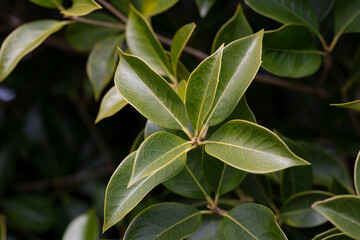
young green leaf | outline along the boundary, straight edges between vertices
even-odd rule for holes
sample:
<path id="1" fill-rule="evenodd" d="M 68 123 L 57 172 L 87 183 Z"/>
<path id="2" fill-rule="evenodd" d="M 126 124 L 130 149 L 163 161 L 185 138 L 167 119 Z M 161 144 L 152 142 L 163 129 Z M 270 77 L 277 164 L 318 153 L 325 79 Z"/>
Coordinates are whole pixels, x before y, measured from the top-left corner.
<path id="1" fill-rule="evenodd" d="M 278 240 L 287 239 L 285 235 L 277 224 L 274 214 L 267 207 L 257 204 L 242 204 L 235 208 L 225 215 L 221 222 L 219 226 L 218 233 L 219 240 L 236 240 L 240 239 L 245 240 L 264 239 L 273 240 Z"/>
<path id="2" fill-rule="evenodd" d="M 121 45 L 124 39 L 124 34 L 119 36 L 113 36 L 106 39 L 96 44 L 92 50 L 90 54 L 88 59 L 86 68 L 88 76 L 93 87 L 94 95 L 96 100 L 98 100 L 103 90 L 109 82 L 113 76 L 115 70 L 118 57 L 117 47 Z"/>
<path id="3" fill-rule="evenodd" d="M 345 103 L 333 104 L 330 105 L 332 106 L 341 107 L 350 109 L 360 112 L 360 100 L 358 100 L 354 101 Z"/>
<path id="4" fill-rule="evenodd" d="M 307 165 L 309 163 L 295 155 L 285 144 L 279 137 L 269 130 L 256 124 L 242 120 L 235 120 L 227 123 L 214 133 L 206 143 L 206 152 L 213 156 L 234 167 L 244 171 L 255 173 L 267 173 L 280 170 L 294 166 Z"/>
<path id="5" fill-rule="evenodd" d="M 162 182 L 177 174 L 184 166 L 184 162 L 179 158 L 164 168 L 153 174 L 141 180 L 132 186 L 127 188 L 131 175 L 137 151 L 135 151 L 122 161 L 118 168 L 114 172 L 108 184 L 105 195 L 104 218 L 103 233 L 119 221 L 129 212 L 146 196 L 149 191 Z"/>
<path id="6" fill-rule="evenodd" d="M 86 15 L 94 11 L 102 8 L 98 3 L 93 0 L 72 0 L 73 2 L 72 6 L 69 8 L 61 11 L 62 14 L 70 16 L 81 16 Z"/>
<path id="7" fill-rule="evenodd" d="M 321 52 L 317 50 L 312 40 L 312 36 L 308 29 L 299 24 L 287 24 L 276 30 L 267 32 L 264 34 L 263 53 L 262 61 L 263 59 L 262 67 L 273 74 L 284 77 L 300 78 L 311 75 L 317 71 L 320 67 L 322 62 L 322 57 Z"/>
<path id="8" fill-rule="evenodd" d="M 5 218 L 3 215 L 0 215 L 0 240 L 6 240 L 6 231 L 7 233 Z"/>
<path id="9" fill-rule="evenodd" d="M 360 198 L 357 196 L 345 195 L 336 196 L 322 201 L 316 202 L 313 206 L 313 208 L 324 216 L 338 228 L 343 231 L 347 235 L 356 239 L 360 236 Z"/>
<path id="10" fill-rule="evenodd" d="M 202 217 L 201 212 L 194 208 L 188 205 L 177 203 L 163 203 L 161 204 L 153 205 L 142 212 L 132 221 L 127 230 L 124 237 L 124 240 L 179 240 L 183 239 L 187 236 L 196 231 L 200 224 Z"/>
<path id="11" fill-rule="evenodd" d="M 221 122 L 229 116 L 236 106 L 255 76 L 261 64 L 261 54 L 263 31 L 262 30 L 257 33 L 247 37 L 235 41 L 231 43 L 224 48 L 220 74 L 218 87 L 215 96 L 214 103 L 206 119 L 204 126 L 214 126 Z"/>
<path id="12" fill-rule="evenodd" d="M 189 198 L 193 198 L 197 199 L 206 198 L 206 196 L 210 196 L 211 189 L 206 180 L 203 172 L 201 163 L 203 156 L 203 147 L 197 147 L 197 148 L 187 153 L 187 157 L 186 164 L 183 170 L 178 174 L 172 178 L 164 182 L 163 185 L 172 191 L 179 195 L 184 196 Z"/>
<path id="13" fill-rule="evenodd" d="M 245 0 L 246 4 L 255 11 L 263 15 L 273 19 L 279 22 L 284 24 L 291 23 L 301 23 L 308 27 L 311 31 L 315 33 L 319 33 L 319 27 L 318 20 L 310 0 Z"/>
<path id="14" fill-rule="evenodd" d="M 105 118 L 109 117 L 115 114 L 123 108 L 123 107 L 127 105 L 126 101 L 117 90 L 115 86 L 114 86 L 105 94 L 101 102 L 99 111 L 95 121 L 96 124 Z"/>
<path id="15" fill-rule="evenodd" d="M 62 4 L 61 0 L 31 0 L 29 1 L 40 6 L 50 8 L 57 8 L 57 7 L 62 5 L 61 2 Z"/>
<path id="16" fill-rule="evenodd" d="M 213 5 L 216 1 L 217 0 L 195 0 L 195 2 L 197 5 L 200 15 L 202 18 L 205 17 Z"/>
<path id="17" fill-rule="evenodd" d="M 123 97 L 142 114 L 147 118 L 157 124 L 167 128 L 176 129 L 185 129 L 187 122 L 185 107 L 183 103 L 177 94 L 163 78 L 152 70 L 146 63 L 136 56 L 128 55 L 120 51 L 120 61 L 115 74 L 115 85 Z"/>
<path id="18" fill-rule="evenodd" d="M 145 140 L 141 145 L 138 151 L 136 156 L 131 178 L 129 182 L 129 186 L 131 186 L 140 180 L 146 177 L 159 171 L 167 166 L 179 158 L 185 165 L 186 158 L 186 154 L 190 149 L 192 145 L 190 141 L 187 141 L 177 136 L 170 133 L 164 132 L 159 132 L 152 135 Z"/>
<path id="19" fill-rule="evenodd" d="M 191 36 L 194 30 L 196 25 L 194 23 L 190 23 L 185 25 L 178 30 L 174 36 L 171 46 L 170 53 L 171 51 L 171 62 L 173 71 L 175 76 L 177 75 L 177 71 L 179 58 L 183 49 Z"/>
<path id="20" fill-rule="evenodd" d="M 21 59 L 28 53 L 33 50 L 37 47 L 48 37 L 52 34 L 58 31 L 65 25 L 71 22 L 67 21 L 42 20 L 40 20 L 27 23 L 22 25 L 16 29 L 9 35 L 7 37 L 2 44 L 0 51 L 0 82 L 4 80 L 12 71 L 16 66 Z"/>
<path id="21" fill-rule="evenodd" d="M 98 239 L 99 231 L 99 222 L 94 210 L 91 210 L 85 213 L 84 213 L 77 217 L 73 220 L 71 222 L 67 227 L 65 232 L 62 238 L 62 240 L 75 240 L 73 239 L 82 240 L 96 240 Z"/>
<path id="22" fill-rule="evenodd" d="M 185 101 L 186 112 L 190 122 L 195 130 L 196 137 L 200 131 L 204 121 L 213 104 L 216 91 L 219 81 L 219 77 L 221 66 L 221 62 L 223 50 L 223 46 L 221 46 L 215 53 L 204 60 L 191 74 L 189 78 L 186 90 Z"/>
<path id="23" fill-rule="evenodd" d="M 311 2 L 313 6 L 318 19 L 321 20 L 322 20 L 330 13 L 332 8 L 333 8 L 335 1 L 336 0 L 311 0 Z"/>
<path id="24" fill-rule="evenodd" d="M 325 238 L 338 233 L 342 233 L 341 232 L 340 230 L 336 228 L 331 228 L 333 229 L 330 229 L 315 236 L 312 240 L 324 240 Z"/>
<path id="25" fill-rule="evenodd" d="M 126 41 L 129 48 L 132 53 L 137 56 L 144 60 L 154 71 L 161 75 L 167 76 L 173 79 L 172 70 L 164 50 L 162 46 L 156 37 L 150 25 L 144 17 L 132 6 L 130 8 L 129 16 L 126 27 Z"/>
<path id="26" fill-rule="evenodd" d="M 355 188 L 357 195 L 359 195 L 360 197 L 360 150 L 359 152 L 356 159 L 354 169 L 354 182 Z"/>
<path id="27" fill-rule="evenodd" d="M 291 195 L 308 190 L 311 190 L 312 186 L 312 181 L 313 179 L 311 166 L 297 166 L 299 167 L 295 167 L 283 170 L 281 173 L 280 186 L 280 190 L 283 201 L 284 200 L 288 199 Z M 297 180 L 301 178 L 301 181 Z"/>
<path id="28" fill-rule="evenodd" d="M 223 43 L 226 45 L 233 41 L 247 36 L 253 34 L 253 32 L 246 18 L 242 9 L 241 5 L 239 4 L 234 15 L 220 28 L 215 37 L 212 46 L 212 52 L 213 52 L 220 47 Z"/>
<path id="29" fill-rule="evenodd" d="M 312 209 L 311 207 L 314 202 L 318 201 L 334 196 L 333 194 L 321 191 L 308 191 L 294 195 L 286 201 L 285 201 L 280 210 L 280 218 L 288 225 L 293 227 L 302 228 L 306 228 L 318 226 L 328 221 L 327 219 L 317 212 Z"/>
<path id="30" fill-rule="evenodd" d="M 133 0 L 132 2 L 135 6 L 144 16 L 149 17 L 159 14 L 165 11 L 170 8 L 178 2 L 180 0 Z"/>

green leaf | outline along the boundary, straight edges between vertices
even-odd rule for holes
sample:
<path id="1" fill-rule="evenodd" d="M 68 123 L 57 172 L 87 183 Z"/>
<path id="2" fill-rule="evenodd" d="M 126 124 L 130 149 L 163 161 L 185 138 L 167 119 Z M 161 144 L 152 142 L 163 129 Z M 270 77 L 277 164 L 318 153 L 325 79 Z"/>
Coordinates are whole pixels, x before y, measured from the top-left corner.
<path id="1" fill-rule="evenodd" d="M 127 230 L 123 240 L 178 240 L 184 239 L 187 236 L 196 231 L 200 224 L 202 217 L 201 212 L 193 207 L 184 204 L 176 203 L 163 203 L 154 205 L 146 209 L 142 212 L 132 221 Z"/>
<path id="2" fill-rule="evenodd" d="M 123 13 L 126 15 L 128 15 L 129 8 L 131 0 L 110 0 L 110 3 L 118 9 Z"/>
<path id="3" fill-rule="evenodd" d="M 217 231 L 219 223 L 219 221 L 213 220 L 209 221 L 202 221 L 199 227 L 195 233 L 194 233 L 185 239 L 189 240 L 217 240 Z"/>
<path id="4" fill-rule="evenodd" d="M 334 234 L 329 236 L 323 239 L 326 240 L 353 240 L 353 238 L 348 237 L 346 234 L 342 233 L 336 233 L 338 234 Z"/>
<path id="5" fill-rule="evenodd" d="M 267 207 L 257 204 L 243 204 L 233 209 L 227 214 L 224 217 L 220 223 L 218 233 L 219 240 L 235 240 L 239 239 L 244 240 L 265 239 L 270 240 L 276 240 L 287 239 L 286 237 L 276 222 L 274 214 Z"/>
<path id="6" fill-rule="evenodd" d="M 261 54 L 263 30 L 259 31 L 259 32 L 248 37 L 237 40 L 231 43 L 224 48 L 221 68 L 218 86 L 213 106 L 208 115 L 204 126 L 212 126 L 221 122 L 229 116 L 234 109 L 255 76 L 261 63 Z"/>
<path id="7" fill-rule="evenodd" d="M 341 107 L 350 109 L 360 112 L 360 100 L 358 100 L 354 101 L 345 103 L 335 104 L 329 104 L 332 106 Z"/>
<path id="8" fill-rule="evenodd" d="M 323 20 L 330 12 L 333 6 L 334 6 L 335 0 L 311 0 L 311 2 L 314 8 L 316 14 L 319 20 Z"/>
<path id="9" fill-rule="evenodd" d="M 333 229 L 330 229 L 315 236 L 312 240 L 324 240 L 325 238 L 338 233 L 342 233 L 341 232 L 340 230 L 336 228 L 331 228 Z"/>
<path id="10" fill-rule="evenodd" d="M 85 213 L 84 213 L 77 217 L 73 220 L 71 222 L 67 227 L 65 232 L 62 238 L 62 240 L 75 240 L 73 239 L 82 240 L 97 240 L 99 235 L 99 222 L 94 210 L 91 210 Z"/>
<path id="11" fill-rule="evenodd" d="M 223 43 L 226 45 L 233 41 L 247 36 L 252 34 L 253 32 L 246 18 L 242 9 L 241 5 L 239 4 L 234 15 L 220 28 L 215 37 L 212 46 L 212 52 L 213 52 L 220 47 Z"/>
<path id="12" fill-rule="evenodd" d="M 336 1 L 335 5 L 334 22 L 334 27 L 335 35 L 334 39 L 338 39 L 340 36 L 342 34 L 354 32 L 360 32 L 360 2 L 356 0 L 349 0 L 345 1 Z"/>
<path id="13" fill-rule="evenodd" d="M 103 233 L 119 221 L 129 212 L 147 195 L 149 191 L 162 182 L 177 174 L 184 166 L 183 160 L 180 157 L 161 170 L 141 180 L 132 186 L 127 188 L 131 176 L 136 154 L 138 152 L 133 152 L 128 157 L 123 160 L 112 176 L 107 187 L 105 197 L 104 218 Z"/>
<path id="14" fill-rule="evenodd" d="M 185 163 L 186 159 L 186 154 L 190 149 L 192 145 L 190 141 L 187 141 L 177 136 L 170 133 L 164 132 L 159 132 L 152 135 L 145 140 L 141 145 L 138 151 L 136 156 L 131 178 L 129 182 L 129 186 L 131 186 L 140 180 L 146 177 L 159 171 L 178 159 Z"/>
<path id="15" fill-rule="evenodd" d="M 165 80 L 151 69 L 146 63 L 139 58 L 135 56 L 128 55 L 120 51 L 120 61 L 115 76 L 115 85 L 123 97 L 142 114 L 147 118 L 157 124 L 164 127 L 174 129 L 186 129 L 187 119 L 184 105 L 180 98 Z"/>
<path id="16" fill-rule="evenodd" d="M 187 153 L 187 157 L 186 164 L 183 170 L 176 175 L 172 178 L 164 182 L 163 185 L 172 191 L 182 196 L 190 198 L 200 199 L 210 195 L 211 189 L 207 183 L 202 169 L 203 147 L 197 147 L 197 148 Z"/>
<path id="17" fill-rule="evenodd" d="M 196 26 L 194 23 L 190 23 L 185 25 L 178 30 L 174 36 L 171 46 L 170 53 L 171 51 L 171 62 L 173 71 L 175 76 L 177 75 L 177 71 L 179 58 L 183 49 L 190 38 Z"/>
<path id="18" fill-rule="evenodd" d="M 337 195 L 352 194 L 354 194 L 354 192 L 342 183 L 336 176 L 332 176 L 332 181 L 330 185 L 329 186 L 329 192 L 333 193 Z"/>
<path id="19" fill-rule="evenodd" d="M 145 131 L 145 139 L 149 137 L 149 136 L 153 134 L 161 131 L 171 133 L 182 138 L 187 138 L 187 136 L 183 131 L 170 129 L 162 127 L 156 124 L 149 120 L 146 122 Z"/>
<path id="20" fill-rule="evenodd" d="M 187 84 L 185 80 L 181 80 L 177 86 L 176 86 L 175 90 L 183 102 L 184 101 L 185 101 L 186 88 Z"/>
<path id="21" fill-rule="evenodd" d="M 196 3 L 201 17 L 204 18 L 207 14 L 213 5 L 216 1 L 217 0 L 195 0 L 195 4 Z"/>
<path id="22" fill-rule="evenodd" d="M 40 6 L 50 8 L 56 8 L 62 5 L 62 1 L 60 0 L 28 0 L 31 2 Z"/>
<path id="23" fill-rule="evenodd" d="M 126 101 L 117 90 L 115 86 L 114 86 L 105 94 L 101 102 L 99 111 L 95 121 L 96 124 L 105 118 L 109 117 L 115 114 L 123 108 L 123 107 L 127 105 Z"/>
<path id="24" fill-rule="evenodd" d="M 354 169 L 354 182 L 355 188 L 357 195 L 359 195 L 360 197 L 360 150 L 359 152 L 356 159 Z"/>
<path id="25" fill-rule="evenodd" d="M 303 25 L 297 24 L 287 24 L 276 30 L 265 32 L 264 36 L 262 64 L 262 67 L 273 74 L 284 77 L 301 78 L 314 74 L 320 67 L 322 62 L 322 57 L 321 52 L 317 50 L 313 42 L 311 33 Z"/>
<path id="26" fill-rule="evenodd" d="M 312 181 L 313 179 L 311 166 L 298 166 L 300 167 L 295 167 L 283 170 L 281 173 L 280 188 L 281 195 L 284 200 L 288 199 L 291 195 L 308 190 L 311 190 L 312 186 Z M 301 179 L 301 181 L 298 180 Z"/>
<path id="27" fill-rule="evenodd" d="M 116 50 L 119 45 L 121 45 L 124 39 L 124 34 L 119 36 L 112 36 L 96 44 L 90 54 L 88 59 L 86 68 L 88 76 L 93 87 L 94 95 L 96 100 L 98 100 L 103 90 L 112 78 L 115 70 L 118 57 L 117 51 Z"/>
<path id="28" fill-rule="evenodd" d="M 132 2 L 134 5 L 144 16 L 149 17 L 159 14 L 167 10 L 177 3 L 180 0 L 132 0 Z"/>
<path id="29" fill-rule="evenodd" d="M 71 7 L 67 9 L 61 11 L 62 14 L 69 16 L 81 16 L 86 15 L 94 11 L 102 8 L 100 5 L 93 0 L 72 0 L 73 3 Z"/>
<path id="30" fill-rule="evenodd" d="M 173 78 L 172 71 L 166 55 L 164 50 L 162 46 L 156 37 L 150 25 L 144 17 L 132 6 L 130 8 L 129 16 L 126 27 L 126 41 L 131 52 L 133 54 L 144 60 L 154 71 L 161 75 L 164 75 Z"/>
<path id="31" fill-rule="evenodd" d="M 317 202 L 313 206 L 313 208 L 324 216 L 338 228 L 342 231 L 349 236 L 357 239 L 360 235 L 360 199 L 358 196 L 342 195 L 343 196 L 338 196 L 330 198 L 326 200 Z"/>
<path id="32" fill-rule="evenodd" d="M 3 42 L 0 51 L 0 82 L 4 80 L 13 70 L 22 58 L 37 47 L 47 38 L 52 34 L 58 31 L 65 25 L 71 22 L 67 21 L 43 20 L 40 20 L 27 23 L 22 25 L 9 34 Z"/>
<path id="33" fill-rule="evenodd" d="M 203 123 L 213 104 L 216 91 L 219 80 L 219 76 L 220 72 L 222 55 L 223 51 L 223 46 L 221 46 L 215 53 L 204 60 L 200 64 L 191 74 L 188 81 L 186 90 L 185 101 L 186 112 L 190 122 L 195 130 L 195 136 L 198 135 L 203 125 Z"/>
<path id="34" fill-rule="evenodd" d="M 312 32 L 319 34 L 319 27 L 318 20 L 310 0 L 245 0 L 245 3 L 252 9 L 260 14 L 273 19 L 279 22 L 284 24 L 291 23 L 301 23 L 308 27 Z"/>
<path id="35" fill-rule="evenodd" d="M 272 206 L 273 204 L 273 192 L 270 180 L 269 180 L 268 176 L 264 175 L 254 174 L 247 174 L 246 178 L 243 181 L 240 186 L 241 190 L 244 192 L 245 196 L 249 196 L 255 200 L 257 202 L 267 206 Z"/>
<path id="36" fill-rule="evenodd" d="M 0 240 L 6 240 L 6 235 L 7 229 L 6 227 L 5 216 L 1 215 L 0 216 Z"/>
<path id="37" fill-rule="evenodd" d="M 235 120 L 227 123 L 214 133 L 206 143 L 206 152 L 213 156 L 234 167 L 244 171 L 255 173 L 268 173 L 294 166 L 307 165 L 309 163 L 295 155 L 285 144 L 279 137 L 269 130 L 256 124 L 242 120 Z"/>
<path id="38" fill-rule="evenodd" d="M 327 219 L 317 212 L 312 209 L 311 206 L 314 202 L 328 198 L 333 196 L 333 194 L 321 191 L 308 191 L 300 193 L 294 195 L 286 201 L 285 201 L 280 210 L 280 218 L 288 225 L 293 227 L 302 228 L 306 228 L 318 226 L 328 221 Z"/>
<path id="39" fill-rule="evenodd" d="M 95 44 L 111 36 L 118 35 L 121 30 L 113 28 L 108 28 L 82 23 L 75 23 L 70 25 L 66 29 L 66 37 L 69 42 L 73 48 L 79 51 L 87 51 L 92 49 Z M 93 13 L 83 17 L 93 20 L 102 21 L 110 23 L 119 23 L 118 20 L 108 15 L 99 13 Z"/>

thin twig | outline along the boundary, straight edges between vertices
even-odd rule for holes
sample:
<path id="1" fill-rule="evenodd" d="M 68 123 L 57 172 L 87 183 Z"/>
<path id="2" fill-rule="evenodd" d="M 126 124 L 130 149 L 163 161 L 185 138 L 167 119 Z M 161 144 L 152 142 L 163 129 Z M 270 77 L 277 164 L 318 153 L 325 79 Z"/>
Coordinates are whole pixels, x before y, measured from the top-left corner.
<path id="1" fill-rule="evenodd" d="M 119 11 L 111 4 L 109 3 L 105 0 L 98 0 L 96 1 L 102 5 L 102 6 L 108 10 L 118 18 L 125 23 L 127 22 L 127 19 L 125 15 L 124 15 Z"/>
<path id="2" fill-rule="evenodd" d="M 125 25 L 117 23 L 112 23 L 108 22 L 100 21 L 95 20 L 81 17 L 75 16 L 69 16 L 67 17 L 77 22 L 80 22 L 93 25 L 105 27 L 110 28 L 120 29 L 123 30 L 125 29 Z"/>
<path id="3" fill-rule="evenodd" d="M 318 84 L 318 88 L 319 88 L 323 87 L 325 83 L 331 68 L 333 62 L 333 58 L 328 52 L 323 58 L 323 64 L 324 62 L 323 68 Z"/>

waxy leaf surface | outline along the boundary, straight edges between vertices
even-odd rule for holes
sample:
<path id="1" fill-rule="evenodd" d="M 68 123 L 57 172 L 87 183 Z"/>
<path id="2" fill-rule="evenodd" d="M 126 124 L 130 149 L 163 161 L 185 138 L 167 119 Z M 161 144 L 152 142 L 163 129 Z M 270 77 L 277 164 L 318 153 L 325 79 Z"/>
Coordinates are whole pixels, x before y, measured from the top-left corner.
<path id="1" fill-rule="evenodd" d="M 229 122 L 223 126 L 211 136 L 206 145 L 206 152 L 213 156 L 234 167 L 248 172 L 257 173 L 268 173 L 294 166 L 305 165 L 310 164 L 292 153 L 282 140 L 276 135 L 267 129 L 256 124 L 242 120 L 235 120 Z"/>
<path id="2" fill-rule="evenodd" d="M 16 66 L 21 59 L 28 53 L 33 50 L 37 47 L 48 37 L 52 34 L 58 31 L 65 25 L 69 23 L 69 21 L 61 21 L 63 22 L 52 20 L 39 20 L 24 24 L 17 28 L 11 33 L 9 34 L 3 42 L 0 51 L 0 82 L 4 80 L 12 71 Z"/>
<path id="3" fill-rule="evenodd" d="M 202 217 L 201 213 L 193 207 L 184 204 L 176 203 L 161 203 L 147 208 L 136 217 L 129 226 L 124 236 L 124 240 L 179 240 L 183 239 L 187 236 L 196 231 L 200 224 Z"/>
<path id="4" fill-rule="evenodd" d="M 274 214 L 267 207 L 257 204 L 243 204 L 233 209 L 228 213 L 224 217 L 220 223 L 218 233 L 219 240 L 260 240 L 264 239 L 269 240 L 278 240 L 287 239 L 286 237 L 276 222 Z"/>
<path id="5" fill-rule="evenodd" d="M 173 129 L 184 129 L 187 123 L 185 107 L 179 96 L 176 93 L 162 77 L 156 73 L 143 61 L 140 58 L 120 52 L 120 61 L 115 74 L 115 85 L 123 97 L 142 114 L 148 119 L 161 126 Z"/>
<path id="6" fill-rule="evenodd" d="M 82 240 L 96 240 L 98 239 L 99 231 L 99 222 L 95 212 L 93 210 L 89 210 L 91 211 L 84 213 L 72 220 L 70 224 L 68 225 L 62 238 L 62 240 L 75 240 L 73 239 Z"/>
<path id="7" fill-rule="evenodd" d="M 69 8 L 62 11 L 61 12 L 62 14 L 70 16 L 81 16 L 86 15 L 94 11 L 102 8 L 98 3 L 93 0 L 71 0 L 73 1 L 73 5 Z"/>
<path id="8" fill-rule="evenodd" d="M 345 103 L 335 104 L 331 104 L 331 106 L 334 106 L 346 108 L 354 110 L 360 112 L 360 100 L 358 100 L 354 101 Z"/>

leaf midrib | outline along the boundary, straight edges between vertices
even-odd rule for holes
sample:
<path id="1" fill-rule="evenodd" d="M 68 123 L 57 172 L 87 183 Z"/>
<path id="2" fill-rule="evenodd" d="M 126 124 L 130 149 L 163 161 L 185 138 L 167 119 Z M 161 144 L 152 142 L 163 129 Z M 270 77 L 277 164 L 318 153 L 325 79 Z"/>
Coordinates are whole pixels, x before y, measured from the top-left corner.
<path id="1" fill-rule="evenodd" d="M 243 229 L 252 237 L 257 240 L 259 240 L 256 236 L 251 233 L 251 232 L 235 219 L 229 215 L 227 214 L 224 216 L 226 217 L 233 221 L 234 222 Z"/>

